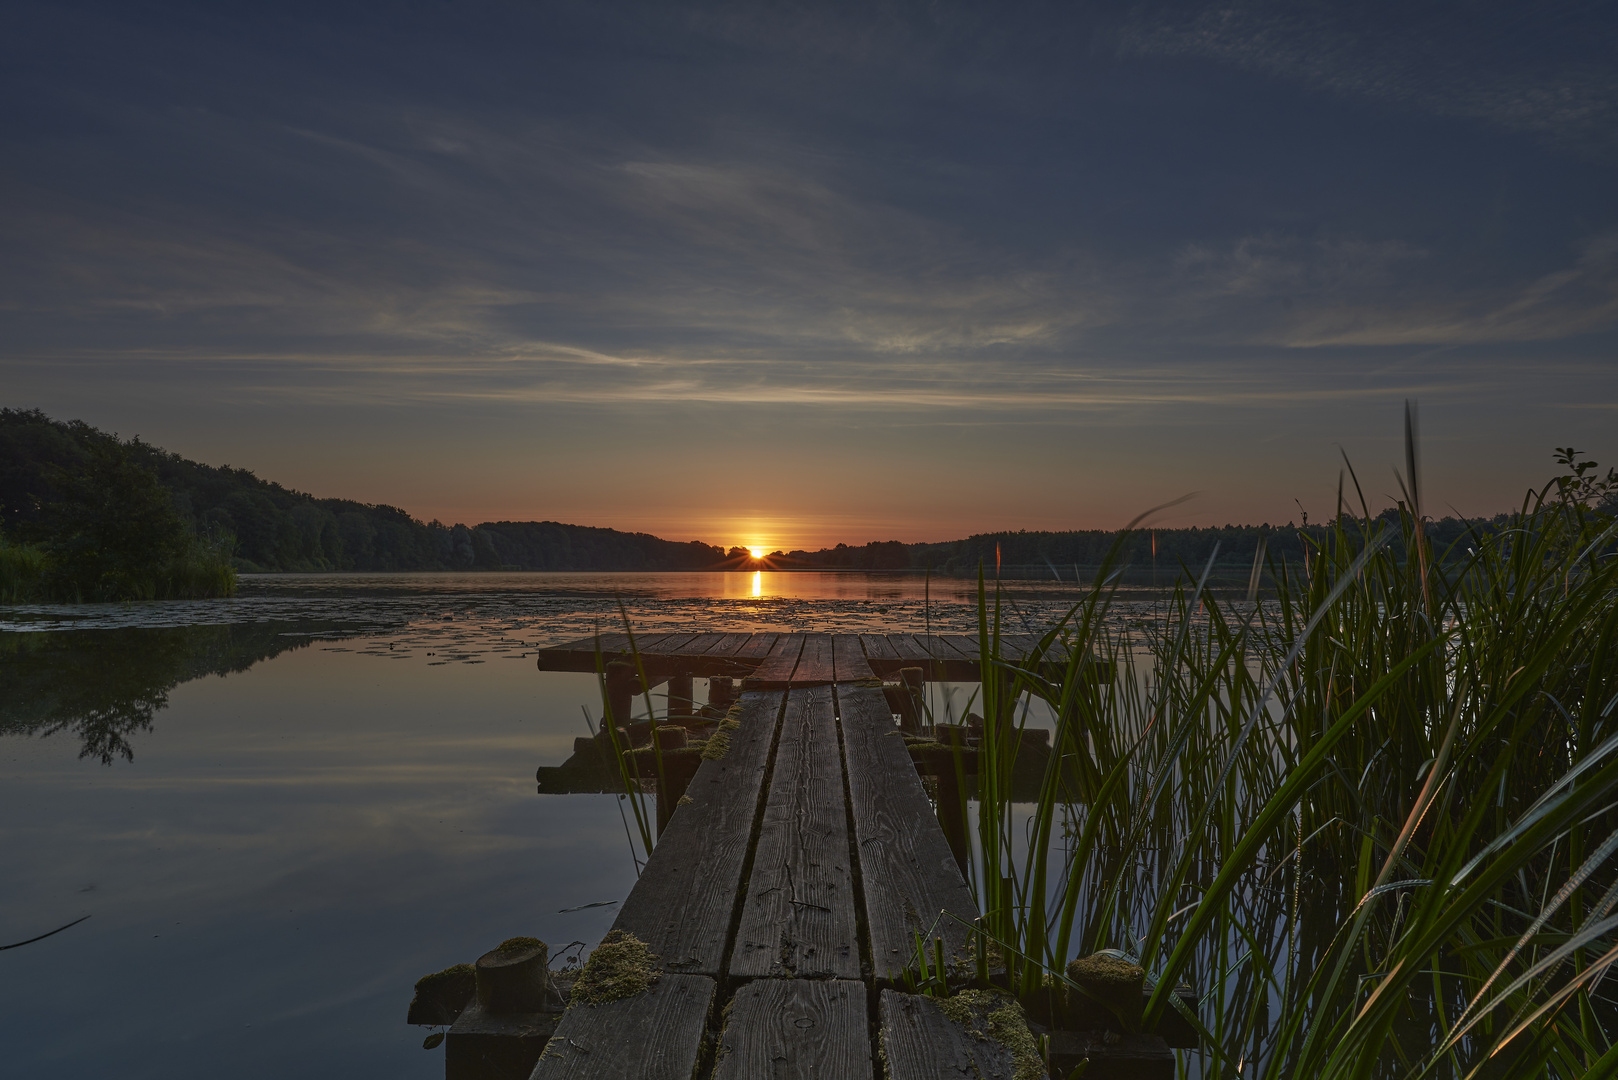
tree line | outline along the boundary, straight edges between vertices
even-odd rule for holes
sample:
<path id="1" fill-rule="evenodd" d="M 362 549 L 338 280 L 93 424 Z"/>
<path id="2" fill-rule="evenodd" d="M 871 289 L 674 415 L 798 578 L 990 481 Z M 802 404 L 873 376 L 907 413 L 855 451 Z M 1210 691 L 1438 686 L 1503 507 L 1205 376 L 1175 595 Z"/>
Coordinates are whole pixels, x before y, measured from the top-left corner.
<path id="1" fill-rule="evenodd" d="M 136 439 L 124 440 L 79 421 L 55 421 L 39 410 L 0 409 L 0 601 L 39 599 L 99 600 L 221 595 L 234 591 L 236 572 L 424 571 L 431 570 L 649 571 L 755 568 L 747 550 L 549 521 L 462 523 L 423 522 L 398 507 L 307 494 L 258 477 L 248 469 L 200 464 Z M 946 575 L 971 575 L 981 566 L 1007 576 L 1080 578 L 1105 560 L 1120 534 L 1105 530 L 993 532 L 935 544 L 889 541 L 772 553 L 767 564 L 781 569 L 927 570 Z M 1257 561 L 1301 562 L 1308 537 L 1320 541 L 1330 526 L 1305 524 L 1140 529 L 1123 540 L 1122 560 L 1138 574 L 1154 567 L 1171 576 L 1183 565 L 1199 571 L 1211 558 L 1224 576 L 1244 572 Z M 1569 447 L 1558 451 L 1558 463 L 1568 471 L 1554 483 L 1610 510 L 1618 474 L 1599 475 Z M 1433 551 L 1460 556 L 1468 536 L 1503 525 L 1505 514 L 1487 519 L 1444 518 L 1426 523 Z M 1397 522 L 1401 507 L 1383 510 L 1380 517 Z"/>

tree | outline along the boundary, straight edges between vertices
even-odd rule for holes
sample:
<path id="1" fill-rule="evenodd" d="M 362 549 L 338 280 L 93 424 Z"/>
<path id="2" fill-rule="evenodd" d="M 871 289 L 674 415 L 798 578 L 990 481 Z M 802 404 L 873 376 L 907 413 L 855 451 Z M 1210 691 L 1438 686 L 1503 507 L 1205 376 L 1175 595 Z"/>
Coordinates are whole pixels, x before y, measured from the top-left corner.
<path id="1" fill-rule="evenodd" d="M 47 525 L 45 548 L 50 561 L 53 591 L 85 600 L 148 599 L 154 597 L 174 564 L 188 554 L 194 542 L 169 493 L 153 471 L 138 464 L 119 447 L 93 443 L 85 446 L 86 456 L 75 469 L 58 468 L 53 479 L 60 497 L 43 509 Z"/>

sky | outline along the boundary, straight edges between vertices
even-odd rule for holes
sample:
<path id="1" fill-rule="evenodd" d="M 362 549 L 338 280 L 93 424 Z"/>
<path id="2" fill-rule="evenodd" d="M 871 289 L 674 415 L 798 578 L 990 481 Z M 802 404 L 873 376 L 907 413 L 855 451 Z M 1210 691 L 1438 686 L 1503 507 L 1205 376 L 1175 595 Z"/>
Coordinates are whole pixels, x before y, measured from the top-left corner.
<path id="1" fill-rule="evenodd" d="M 1398 492 L 1404 401 L 1418 401 L 1428 511 L 1493 515 L 1554 474 L 1553 447 L 1572 445 L 1609 466 L 1618 447 L 1618 9 L 1598 3 L 762 3 L 33 4 L 9 0 L 0 49 L 0 404 L 85 422 L 316 494 L 388 503 L 444 522 L 545 519 L 768 547 L 948 539 L 998 529 L 1114 528 L 1151 506 L 1192 494 L 1157 520 L 1167 527 L 1328 517 L 1346 458 L 1375 510 Z"/>

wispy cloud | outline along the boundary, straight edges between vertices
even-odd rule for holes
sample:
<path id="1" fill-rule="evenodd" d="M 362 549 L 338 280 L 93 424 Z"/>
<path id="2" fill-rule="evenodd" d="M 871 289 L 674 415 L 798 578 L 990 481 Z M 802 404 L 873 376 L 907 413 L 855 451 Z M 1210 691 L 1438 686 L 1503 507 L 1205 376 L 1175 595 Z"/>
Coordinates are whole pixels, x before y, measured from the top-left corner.
<path id="1" fill-rule="evenodd" d="M 1300 5 L 1282 0 L 1239 0 L 1215 5 L 1142 5 L 1118 30 L 1119 47 L 1126 55 L 1201 57 L 1340 95 L 1438 115 L 1480 119 L 1507 129 L 1539 134 L 1561 149 L 1581 156 L 1618 157 L 1618 75 L 1610 61 L 1617 38 L 1612 25 L 1592 8 L 1583 13 L 1548 6 L 1530 11 L 1513 5 Z"/>

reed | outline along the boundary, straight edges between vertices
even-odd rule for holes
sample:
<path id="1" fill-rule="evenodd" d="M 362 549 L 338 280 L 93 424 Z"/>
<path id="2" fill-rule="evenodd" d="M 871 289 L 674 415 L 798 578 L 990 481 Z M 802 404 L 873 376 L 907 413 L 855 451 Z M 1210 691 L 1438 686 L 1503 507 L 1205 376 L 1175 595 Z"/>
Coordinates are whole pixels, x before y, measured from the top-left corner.
<path id="1" fill-rule="evenodd" d="M 1183 981 L 1201 991 L 1202 1050 L 1181 1054 L 1181 1075 L 1248 1077 L 1610 1076 L 1618 1073 L 1617 1012 L 1601 981 L 1618 953 L 1618 560 L 1615 524 L 1554 483 L 1530 495 L 1507 528 L 1464 536 L 1453 551 L 1431 552 L 1422 515 L 1413 429 L 1407 431 L 1406 496 L 1396 525 L 1344 506 L 1323 536 L 1306 536 L 1303 571 L 1271 562 L 1274 589 L 1251 600 L 1222 600 L 1207 589 L 1208 570 L 1186 569 L 1150 630 L 1120 630 L 1113 618 L 1122 539 L 1093 585 L 1021 664 L 1005 659 L 998 638 L 1019 615 L 991 582 L 979 579 L 983 731 L 973 874 L 984 934 L 1024 1002 L 1037 1000 L 1072 957 L 1115 947 L 1146 968 L 1153 989 L 1142 1024 L 1155 1026 Z M 1055 721 L 1054 753 L 1036 804 L 1013 804 L 1011 778 L 1020 730 L 1041 710 Z M 1117 665 L 1111 682 L 1093 678 L 1089 655 Z M 1056 678 L 1040 660 L 1072 657 Z"/>

